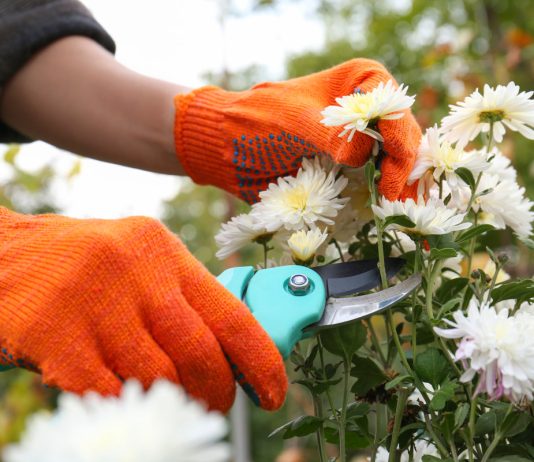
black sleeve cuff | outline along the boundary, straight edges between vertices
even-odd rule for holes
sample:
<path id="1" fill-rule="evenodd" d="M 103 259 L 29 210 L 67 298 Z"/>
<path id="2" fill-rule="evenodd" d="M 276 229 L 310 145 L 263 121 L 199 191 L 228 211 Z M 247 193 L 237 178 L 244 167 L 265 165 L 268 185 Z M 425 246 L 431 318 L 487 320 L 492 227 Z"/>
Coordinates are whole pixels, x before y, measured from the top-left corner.
<path id="1" fill-rule="evenodd" d="M 88 37 L 96 41 L 111 53 L 115 53 L 115 42 L 82 4 L 75 0 L 54 0 L 50 1 L 42 0 L 0 0 L 0 90 L 11 77 L 36 53 L 46 46 L 59 39 L 68 36 L 75 35 Z M 26 142 L 33 141 L 12 129 L 0 121 L 0 143 Z"/>

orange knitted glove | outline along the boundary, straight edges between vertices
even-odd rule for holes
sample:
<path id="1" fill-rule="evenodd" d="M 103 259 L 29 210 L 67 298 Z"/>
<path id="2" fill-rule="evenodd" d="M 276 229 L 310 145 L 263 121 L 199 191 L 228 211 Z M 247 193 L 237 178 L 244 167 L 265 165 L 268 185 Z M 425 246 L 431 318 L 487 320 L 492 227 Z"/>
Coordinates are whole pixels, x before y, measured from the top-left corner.
<path id="1" fill-rule="evenodd" d="M 135 377 L 148 387 L 156 378 L 164 378 L 183 385 L 190 394 L 207 402 L 210 408 L 225 411 L 232 405 L 235 391 L 234 373 L 261 407 L 276 410 L 284 400 L 287 384 L 283 362 L 276 347 L 245 306 L 231 294 L 191 255 L 183 244 L 160 223 L 150 218 L 134 217 L 117 220 L 79 220 L 53 215 L 25 216 L 0 208 L 0 332 L 1 362 L 40 371 L 45 383 L 78 393 L 91 390 L 106 394 L 119 394 L 122 379 Z"/>
<path id="2" fill-rule="evenodd" d="M 362 166 L 371 155 L 374 140 L 365 134 L 357 133 L 351 142 L 339 137 L 340 127 L 325 127 L 320 123 L 322 109 L 335 103 L 335 98 L 353 93 L 357 87 L 364 92 L 370 91 L 380 83 L 394 79 L 380 63 L 366 59 L 354 59 L 325 71 L 279 83 L 262 83 L 244 92 L 229 92 L 212 86 L 204 87 L 190 93 L 176 96 L 175 144 L 180 161 L 190 177 L 199 184 L 213 184 L 230 192 L 249 202 L 256 202 L 258 193 L 279 176 L 294 173 L 298 168 L 302 158 L 328 154 L 337 162 L 353 166 Z M 383 148 L 387 154 L 381 165 L 382 176 L 379 186 L 382 193 L 390 199 L 398 198 L 412 168 L 421 137 L 421 131 L 411 112 L 407 111 L 402 119 L 379 121 L 378 128 L 384 139 Z"/>

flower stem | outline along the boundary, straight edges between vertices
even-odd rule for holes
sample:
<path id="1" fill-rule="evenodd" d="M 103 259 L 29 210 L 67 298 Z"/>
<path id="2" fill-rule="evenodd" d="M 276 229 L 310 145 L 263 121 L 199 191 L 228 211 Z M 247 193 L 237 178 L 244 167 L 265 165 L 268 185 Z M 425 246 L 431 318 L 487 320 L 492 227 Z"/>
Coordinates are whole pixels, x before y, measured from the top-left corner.
<path id="1" fill-rule="evenodd" d="M 403 416 L 406 403 L 409 393 L 409 389 L 401 388 L 398 393 L 397 402 L 394 420 L 394 425 L 393 430 L 391 434 L 391 441 L 389 451 L 389 462 L 395 462 L 397 459 L 397 452 L 398 438 L 399 438 L 402 421 Z"/>
<path id="2" fill-rule="evenodd" d="M 475 250 L 476 242 L 477 241 L 476 237 L 473 237 L 470 241 L 468 255 L 467 277 L 469 278 L 471 273 L 472 267 L 472 261 Z M 478 217 L 476 213 L 475 212 L 474 221 L 474 226 L 477 226 Z"/>
<path id="3" fill-rule="evenodd" d="M 380 360 L 383 366 L 387 366 L 387 361 L 384 355 L 377 335 L 371 320 L 373 318 L 369 318 L 366 323 L 371 334 L 371 341 L 380 358 Z"/>
<path id="4" fill-rule="evenodd" d="M 412 355 L 414 364 L 417 356 L 417 324 L 416 311 L 417 291 L 415 290 L 412 295 Z M 414 259 L 414 273 L 419 273 L 419 262 L 421 254 L 421 242 L 417 239 L 414 244 L 416 245 Z"/>
<path id="5" fill-rule="evenodd" d="M 350 368 L 351 358 L 345 356 L 343 362 L 343 391 L 341 411 L 339 422 L 340 424 L 339 433 L 340 457 L 339 462 L 346 462 L 346 436 L 345 434 L 347 406 L 348 402 L 349 382 Z"/>
<path id="6" fill-rule="evenodd" d="M 345 261 L 342 250 L 337 240 L 336 239 L 332 239 L 331 242 L 333 243 L 337 250 L 339 254 L 340 258 L 342 262 L 346 262 Z"/>
<path id="7" fill-rule="evenodd" d="M 264 250 L 264 269 L 267 269 L 268 253 L 268 252 L 270 249 L 268 245 L 268 242 L 262 242 L 262 243 Z"/>
<path id="8" fill-rule="evenodd" d="M 325 392 L 331 412 L 340 428 L 340 424 L 339 417 L 336 407 L 334 405 L 332 397 L 328 387 Z M 319 354 L 320 362 L 323 373 L 323 377 L 326 378 L 325 366 L 324 359 L 323 346 L 321 341 L 320 336 L 317 336 L 317 340 L 319 345 Z"/>
<path id="9" fill-rule="evenodd" d="M 318 446 L 319 448 L 320 462 L 327 462 L 328 460 L 326 452 L 325 441 L 324 426 L 322 422 L 316 432 Z M 314 394 L 313 398 L 316 416 L 323 419 L 324 417 L 321 400 L 319 396 Z"/>
<path id="10" fill-rule="evenodd" d="M 474 452 L 473 454 L 474 445 L 475 425 L 476 411 L 478 396 L 476 395 L 472 397 L 470 411 L 468 424 L 469 432 L 469 437 L 470 443 L 468 448 L 469 462 L 474 462 Z"/>

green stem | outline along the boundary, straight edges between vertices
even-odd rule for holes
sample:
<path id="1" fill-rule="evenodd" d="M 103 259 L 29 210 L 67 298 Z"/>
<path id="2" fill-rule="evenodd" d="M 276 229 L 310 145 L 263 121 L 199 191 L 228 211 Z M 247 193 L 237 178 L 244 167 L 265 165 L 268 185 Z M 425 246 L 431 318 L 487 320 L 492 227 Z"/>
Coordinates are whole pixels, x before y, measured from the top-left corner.
<path id="1" fill-rule="evenodd" d="M 407 399 L 409 395 L 409 390 L 404 388 L 399 390 L 394 420 L 394 425 L 393 430 L 391 434 L 391 439 L 389 451 L 389 462 L 395 462 L 396 460 L 398 440 L 400 433 L 401 425 L 405 407 Z"/>
<path id="2" fill-rule="evenodd" d="M 432 443 L 436 446 L 440 453 L 442 457 L 447 457 L 449 456 L 449 452 L 446 448 L 441 440 L 435 432 L 429 419 L 426 413 L 424 415 L 425 423 L 425 427 L 427 431 L 430 435 L 432 439 Z"/>
<path id="3" fill-rule="evenodd" d="M 414 364 L 417 356 L 417 327 L 416 308 L 417 294 L 417 290 L 415 290 L 412 295 L 412 353 Z M 416 245 L 414 258 L 414 273 L 419 273 L 419 262 L 421 254 L 421 242 L 417 239 L 414 244 Z"/>
<path id="4" fill-rule="evenodd" d="M 383 234 L 382 223 L 375 217 L 375 221 L 377 229 L 377 240 L 379 260 L 379 270 L 381 279 L 382 289 L 388 288 L 388 283 L 385 266 L 385 259 L 383 243 Z"/>
<path id="5" fill-rule="evenodd" d="M 471 400 L 471 405 L 470 409 L 468 425 L 469 431 L 469 437 L 470 443 L 468 448 L 469 462 L 474 462 L 474 452 L 473 454 L 474 445 L 475 425 L 476 411 L 478 396 L 473 396 Z"/>
<path id="6" fill-rule="evenodd" d="M 500 432 L 496 432 L 492 441 L 490 445 L 484 454 L 482 458 L 481 462 L 487 462 L 494 451 L 500 442 L 501 438 L 502 440 L 503 434 Z"/>
<path id="7" fill-rule="evenodd" d="M 470 240 L 469 247 L 468 256 L 467 277 L 469 278 L 471 274 L 472 266 L 472 259 L 475 251 L 477 238 L 475 237 Z M 475 212 L 474 221 L 474 226 L 477 226 L 478 216 Z"/>
<path id="8" fill-rule="evenodd" d="M 342 250 L 337 240 L 336 239 L 332 239 L 331 242 L 333 243 L 337 250 L 339 254 L 340 258 L 342 262 L 345 262 L 345 259 L 344 259 Z"/>
<path id="9" fill-rule="evenodd" d="M 346 437 L 345 439 L 346 417 L 348 400 L 349 386 L 349 382 L 350 370 L 351 358 L 344 357 L 343 364 L 343 391 L 341 411 L 340 418 L 339 439 L 340 447 L 340 462 L 346 462 Z"/>
<path id="10" fill-rule="evenodd" d="M 264 250 L 264 269 L 267 269 L 267 265 L 268 257 L 267 259 L 269 249 L 267 241 L 262 243 Z"/>
<path id="11" fill-rule="evenodd" d="M 322 422 L 321 424 L 316 432 L 318 446 L 319 448 L 320 462 L 327 462 L 328 458 L 326 452 L 326 445 L 325 441 L 324 426 Z M 316 416 L 322 419 L 324 418 L 321 399 L 318 395 L 313 395 L 313 398 Z"/>
<path id="12" fill-rule="evenodd" d="M 339 428 L 341 425 L 339 419 L 338 413 L 336 408 L 334 405 L 332 397 L 330 392 L 330 388 L 328 387 L 325 392 L 331 412 L 335 419 Z M 317 340 L 319 345 L 319 354 L 320 362 L 323 373 L 323 376 L 326 380 L 326 376 L 324 360 L 323 346 L 321 341 L 320 336 L 317 336 Z"/>
<path id="13" fill-rule="evenodd" d="M 381 362 L 383 366 L 387 366 L 387 361 L 384 355 L 377 335 L 371 320 L 371 319 L 372 318 L 368 319 L 366 324 L 367 324 L 369 331 L 371 334 L 371 341 L 380 358 Z"/>

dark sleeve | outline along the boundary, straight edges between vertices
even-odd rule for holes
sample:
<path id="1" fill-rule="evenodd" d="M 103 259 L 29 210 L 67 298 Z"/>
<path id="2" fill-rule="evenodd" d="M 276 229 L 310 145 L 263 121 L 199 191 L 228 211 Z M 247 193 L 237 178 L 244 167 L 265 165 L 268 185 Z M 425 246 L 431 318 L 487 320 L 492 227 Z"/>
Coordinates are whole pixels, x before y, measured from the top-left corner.
<path id="1" fill-rule="evenodd" d="M 72 35 L 84 36 L 93 39 L 113 54 L 115 51 L 115 44 L 113 40 L 98 22 L 94 19 L 89 11 L 79 1 L 72 0 L 0 0 L 0 92 L 8 80 L 37 52 L 57 39 Z M 0 143 L 11 143 L 32 141 L 9 127 L 0 120 Z"/>

